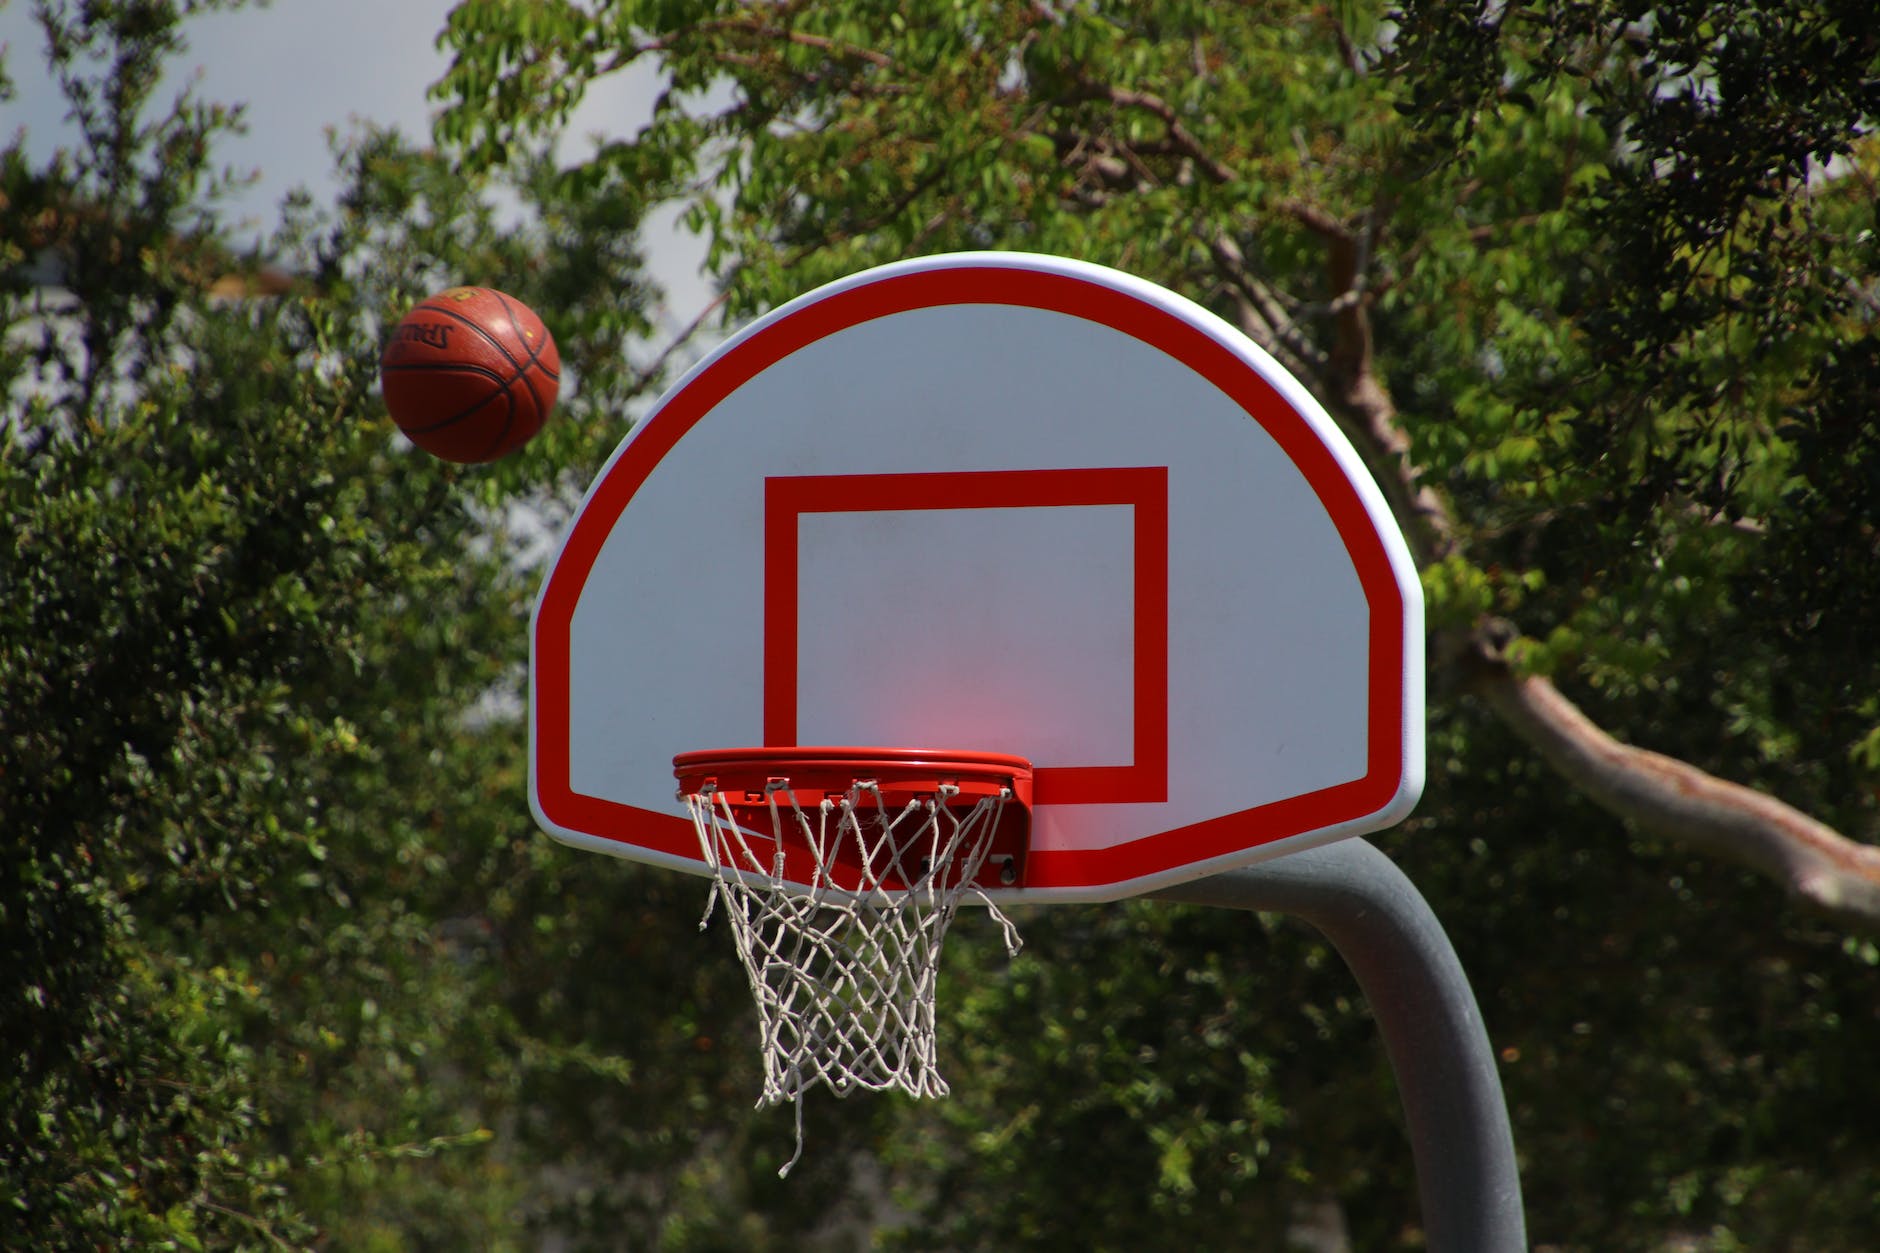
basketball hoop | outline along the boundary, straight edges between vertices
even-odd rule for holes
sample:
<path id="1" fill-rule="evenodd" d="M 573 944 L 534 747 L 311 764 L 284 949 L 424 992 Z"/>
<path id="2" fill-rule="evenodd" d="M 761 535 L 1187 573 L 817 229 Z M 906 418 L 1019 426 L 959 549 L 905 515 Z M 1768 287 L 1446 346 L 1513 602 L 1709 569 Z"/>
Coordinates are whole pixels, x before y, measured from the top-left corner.
<path id="1" fill-rule="evenodd" d="M 789 1101 L 796 1105 L 796 1151 L 779 1173 L 786 1176 L 802 1153 L 804 1093 L 819 1082 L 840 1098 L 857 1089 L 900 1090 L 915 1098 L 945 1095 L 948 1089 L 938 1072 L 934 1012 L 937 967 L 945 935 L 961 903 L 972 898 L 989 907 L 1013 955 L 1021 944 L 1015 928 L 985 893 L 1020 883 L 1028 834 L 1032 777 L 1029 761 L 1004 754 L 877 749 L 791 747 L 711 750 L 681 754 L 673 760 L 681 797 L 689 807 L 713 884 L 701 929 L 722 898 L 759 1011 L 765 1074 L 759 1108 Z"/>

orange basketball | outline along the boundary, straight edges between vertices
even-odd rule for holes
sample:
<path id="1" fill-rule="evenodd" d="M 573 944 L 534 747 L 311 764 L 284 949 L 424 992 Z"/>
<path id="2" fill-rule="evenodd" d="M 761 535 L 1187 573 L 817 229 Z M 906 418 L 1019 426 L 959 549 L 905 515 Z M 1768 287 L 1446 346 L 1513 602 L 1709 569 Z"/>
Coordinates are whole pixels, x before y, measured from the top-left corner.
<path id="1" fill-rule="evenodd" d="M 535 435 L 549 415 L 558 393 L 560 361 L 554 341 L 540 318 L 518 299 L 487 287 L 455 287 L 433 296 L 416 306 L 395 329 L 381 357 L 381 384 L 388 411 L 406 436 L 431 454 L 457 463 L 487 463 L 514 451 Z"/>

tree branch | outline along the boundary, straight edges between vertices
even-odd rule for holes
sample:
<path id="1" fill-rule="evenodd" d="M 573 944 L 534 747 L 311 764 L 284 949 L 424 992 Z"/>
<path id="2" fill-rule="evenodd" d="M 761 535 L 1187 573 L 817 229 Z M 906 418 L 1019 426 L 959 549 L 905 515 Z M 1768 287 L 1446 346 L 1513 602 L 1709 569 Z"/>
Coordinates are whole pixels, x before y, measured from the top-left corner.
<path id="1" fill-rule="evenodd" d="M 1372 241 L 1369 230 L 1361 233 L 1309 201 L 1289 201 L 1283 208 L 1293 219 L 1326 242 L 1329 310 L 1333 316 L 1333 345 L 1326 354 L 1319 392 L 1374 475 L 1397 517 L 1403 522 L 1411 548 L 1422 565 L 1442 558 L 1456 549 L 1455 526 L 1445 503 L 1425 482 L 1397 418 L 1394 404 L 1376 374 L 1370 315 L 1373 298 L 1366 281 Z"/>
<path id="2" fill-rule="evenodd" d="M 1711 775 L 1681 760 L 1621 743 L 1606 733 L 1544 678 L 1519 675 L 1491 649 L 1474 651 L 1468 669 L 1471 688 L 1559 773 L 1605 809 L 1647 833 L 1742 864 L 1783 885 L 1792 898 L 1848 926 L 1866 930 L 1880 929 L 1880 848 L 1854 841 L 1776 798 Z"/>
<path id="3" fill-rule="evenodd" d="M 753 15 L 752 14 L 696 22 L 669 37 L 654 37 L 638 41 L 625 51 L 617 53 L 599 66 L 598 72 L 604 74 L 623 68 L 642 55 L 666 53 L 699 36 L 722 33 L 750 36 L 761 43 L 788 42 L 811 48 L 837 58 L 862 60 L 879 68 L 893 68 L 896 64 L 892 57 L 873 48 L 780 26 Z"/>
<path id="4" fill-rule="evenodd" d="M 1460 659 L 1470 687 L 1555 770 L 1601 807 L 1649 834 L 1745 865 L 1782 885 L 1791 898 L 1850 928 L 1880 931 L 1880 848 L 1856 841 L 1772 796 L 1709 774 L 1687 762 L 1625 744 L 1605 732 L 1544 677 L 1518 674 L 1484 632 L 1476 639 L 1437 645 L 1437 655 Z M 1378 480 L 1424 563 L 1457 550 L 1460 536 L 1448 503 L 1424 482 L 1387 390 L 1376 376 L 1360 235 L 1314 206 L 1294 203 L 1287 211 L 1326 242 L 1335 342 L 1324 358 L 1322 394 Z"/>
<path id="5" fill-rule="evenodd" d="M 1166 127 L 1171 147 L 1195 161 L 1213 182 L 1223 184 L 1235 182 L 1237 176 L 1231 168 L 1213 156 L 1181 122 L 1174 108 L 1158 96 L 1109 84 L 1090 86 L 1091 94 L 1122 108 L 1143 110 L 1160 119 Z"/>
<path id="6" fill-rule="evenodd" d="M 1210 254 L 1226 285 L 1235 294 L 1241 329 L 1299 379 L 1323 383 L 1328 357 L 1289 313 L 1268 283 L 1253 271 L 1238 243 L 1224 231 L 1212 230 L 1207 239 Z"/>

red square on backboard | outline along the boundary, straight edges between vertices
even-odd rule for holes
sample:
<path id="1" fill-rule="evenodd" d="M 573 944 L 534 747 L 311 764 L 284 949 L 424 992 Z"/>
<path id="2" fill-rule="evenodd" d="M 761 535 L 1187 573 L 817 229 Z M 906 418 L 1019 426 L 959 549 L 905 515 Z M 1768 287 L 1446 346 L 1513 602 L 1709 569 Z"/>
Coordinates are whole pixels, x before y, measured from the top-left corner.
<path id="1" fill-rule="evenodd" d="M 798 743 L 801 598 L 800 539 L 803 516 L 811 514 L 981 509 L 1032 509 L 1122 506 L 1132 519 L 1133 644 L 1130 660 L 1132 754 L 1127 763 L 1041 765 L 1035 772 L 1036 804 L 1165 802 L 1168 792 L 1168 477 L 1165 467 L 1102 467 L 1073 469 L 771 477 L 765 481 L 763 733 L 767 746 Z"/>

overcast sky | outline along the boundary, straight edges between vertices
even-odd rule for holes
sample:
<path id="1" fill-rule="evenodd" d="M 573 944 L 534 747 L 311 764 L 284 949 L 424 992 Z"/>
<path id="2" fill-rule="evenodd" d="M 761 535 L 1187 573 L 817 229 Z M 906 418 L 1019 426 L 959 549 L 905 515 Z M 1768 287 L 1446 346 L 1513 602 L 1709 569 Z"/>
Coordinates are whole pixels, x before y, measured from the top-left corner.
<path id="1" fill-rule="evenodd" d="M 344 133 L 362 119 L 395 127 L 416 140 L 427 136 L 434 107 L 424 92 L 446 69 L 435 41 L 454 0 L 276 0 L 269 8 L 205 15 L 184 26 L 190 47 L 174 64 L 179 88 L 186 73 L 199 72 L 198 94 L 205 100 L 246 104 L 247 135 L 226 138 L 218 150 L 223 163 L 261 176 L 236 204 L 242 237 L 267 233 L 283 195 L 299 185 L 328 200 L 337 190 L 326 132 L 332 126 Z M 41 158 L 71 135 L 62 122 L 64 104 L 44 72 L 43 43 L 31 19 L 31 0 L 0 0 L 0 42 L 8 45 L 6 64 L 18 90 L 14 100 L 0 104 L 0 133 L 27 129 L 29 152 Z M 576 151 L 585 151 L 592 133 L 631 134 L 649 117 L 655 86 L 649 74 L 631 78 L 614 75 L 585 102 L 570 131 Z M 705 287 L 695 272 L 702 249 L 690 241 L 662 236 L 653 243 L 655 267 L 672 290 L 674 313 L 683 315 L 703 302 Z"/>

